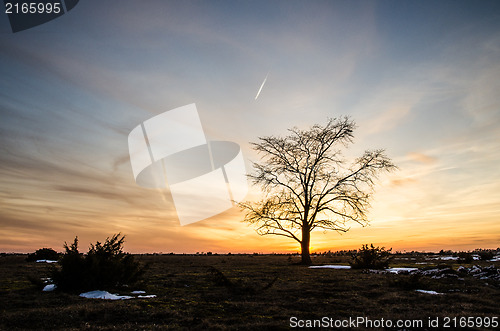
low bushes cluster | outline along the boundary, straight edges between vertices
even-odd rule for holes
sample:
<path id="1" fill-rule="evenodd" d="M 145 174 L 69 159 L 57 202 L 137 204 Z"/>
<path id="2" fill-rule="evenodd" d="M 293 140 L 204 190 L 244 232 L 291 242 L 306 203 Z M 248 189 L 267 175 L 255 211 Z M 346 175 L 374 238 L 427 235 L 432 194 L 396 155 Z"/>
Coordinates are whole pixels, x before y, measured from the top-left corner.
<path id="1" fill-rule="evenodd" d="M 388 267 L 391 259 L 391 254 L 392 248 L 386 251 L 384 247 L 376 247 L 372 244 L 364 244 L 361 249 L 352 254 L 352 262 L 349 263 L 353 269 L 384 269 Z"/>
<path id="2" fill-rule="evenodd" d="M 495 255 L 493 251 L 491 250 L 480 250 L 476 252 L 479 256 L 480 260 L 485 261 L 487 261 L 493 259 Z"/>
<path id="3" fill-rule="evenodd" d="M 29 254 L 26 260 L 30 262 L 31 262 L 39 260 L 52 260 L 56 261 L 60 258 L 60 253 L 57 252 L 51 248 L 42 248 L 37 250 L 33 253 Z"/>
<path id="4" fill-rule="evenodd" d="M 473 261 L 473 254 L 469 252 L 459 252 L 458 255 L 459 259 L 458 260 L 459 263 L 472 263 Z"/>
<path id="5" fill-rule="evenodd" d="M 89 251 L 85 254 L 80 253 L 78 249 L 78 236 L 70 246 L 66 242 L 64 246 L 65 250 L 59 261 L 60 266 L 55 268 L 52 274 L 52 278 L 58 289 L 67 292 L 75 292 L 93 290 L 107 290 L 116 289 L 127 285 L 131 285 L 138 281 L 144 271 L 142 267 L 135 261 L 133 256 L 128 253 L 123 252 L 123 245 L 125 237 L 117 234 L 112 237 L 107 239 L 102 245 L 99 241 L 89 247 Z"/>

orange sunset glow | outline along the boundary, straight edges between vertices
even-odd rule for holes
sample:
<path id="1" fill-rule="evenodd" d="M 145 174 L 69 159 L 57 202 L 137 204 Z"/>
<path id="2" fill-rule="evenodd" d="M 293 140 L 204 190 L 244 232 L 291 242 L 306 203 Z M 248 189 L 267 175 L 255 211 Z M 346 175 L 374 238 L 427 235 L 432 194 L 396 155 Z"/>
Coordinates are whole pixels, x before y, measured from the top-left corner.
<path id="1" fill-rule="evenodd" d="M 16 33 L 0 33 L 0 252 L 28 253 L 45 246 L 62 252 L 63 244 L 78 236 L 82 247 L 117 233 L 126 235 L 125 250 L 134 253 L 197 253 L 299 253 L 299 243 L 285 237 L 257 235 L 254 226 L 243 222 L 245 214 L 237 207 L 190 225 L 181 226 L 169 189 L 144 188 L 135 183 L 126 139 L 133 128 L 146 120 L 171 109 L 195 103 L 207 139 L 236 142 L 241 148 L 248 174 L 259 157 L 250 144 L 260 137 L 285 135 L 292 126 L 304 129 L 346 115 L 355 121 L 354 143 L 344 152 L 350 162 L 367 150 L 383 148 L 399 170 L 382 174 L 376 181 L 366 228 L 354 223 L 347 233 L 312 231 L 311 252 L 355 249 L 368 242 L 398 251 L 468 250 L 500 247 L 500 31 L 497 17 L 485 19 L 480 5 L 464 11 L 440 2 L 398 11 L 385 1 L 353 9 L 348 2 L 324 2 L 287 6 L 252 6 L 250 1 L 229 6 L 207 2 L 169 2 L 167 7 L 155 2 L 145 8 L 137 1 L 116 8 L 104 1 L 98 9 L 89 2 L 81 2 L 71 13 L 38 28 Z M 249 182 L 250 190 L 245 200 L 256 201 L 263 193 Z M 188 194 L 203 200 L 204 191 L 194 190 Z M 0 28 L 8 30 L 8 19 L 4 16 Z"/>

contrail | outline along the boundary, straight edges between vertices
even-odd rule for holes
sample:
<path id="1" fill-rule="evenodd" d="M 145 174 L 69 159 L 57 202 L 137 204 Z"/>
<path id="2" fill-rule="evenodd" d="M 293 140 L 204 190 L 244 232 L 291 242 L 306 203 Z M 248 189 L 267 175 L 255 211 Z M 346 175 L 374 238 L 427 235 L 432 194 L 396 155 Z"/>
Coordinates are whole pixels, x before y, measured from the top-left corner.
<path id="1" fill-rule="evenodd" d="M 257 94 L 255 98 L 256 101 L 259 96 L 261 92 L 264 85 L 265 84 L 268 77 L 268 74 L 270 73 L 268 73 L 265 78 L 262 84 L 259 89 Z"/>

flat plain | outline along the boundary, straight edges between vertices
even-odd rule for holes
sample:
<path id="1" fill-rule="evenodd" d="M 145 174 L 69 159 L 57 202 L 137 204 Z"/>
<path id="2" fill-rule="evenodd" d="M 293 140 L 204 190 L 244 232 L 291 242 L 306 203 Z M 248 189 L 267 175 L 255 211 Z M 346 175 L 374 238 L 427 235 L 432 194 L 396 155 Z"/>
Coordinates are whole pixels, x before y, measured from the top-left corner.
<path id="1" fill-rule="evenodd" d="M 157 295 L 153 298 L 137 298 L 117 301 L 83 298 L 76 294 L 42 291 L 43 284 L 36 281 L 50 276 L 51 264 L 26 262 L 26 255 L 1 255 L 0 260 L 0 330 L 34 329 L 39 330 L 73 330 L 82 329 L 105 330 L 220 329 L 225 330 L 290 329 L 292 316 L 302 321 L 329 318 L 336 320 L 354 319 L 362 317 L 374 320 L 423 320 L 423 327 L 407 327 L 403 329 L 441 329 L 445 318 L 479 317 L 484 318 L 500 317 L 500 287 L 498 281 L 468 275 L 452 278 L 436 278 L 407 274 L 379 273 L 349 269 L 313 269 L 296 264 L 300 257 L 288 255 L 136 255 L 137 260 L 147 266 L 143 281 L 132 288 L 122 288 L 112 293 L 128 295 L 135 290 L 145 291 L 145 295 Z M 438 260 L 434 257 L 402 255 L 394 257 L 390 267 L 415 267 L 428 269 L 447 266 L 455 270 L 460 266 L 470 267 L 474 265 L 500 267 L 500 262 L 476 261 L 466 264 L 453 260 Z M 314 265 L 347 264 L 348 256 L 313 255 Z M 426 328 L 429 318 L 440 318 L 440 328 Z M 440 294 L 434 295 L 415 290 L 435 291 Z M 477 325 L 468 329 L 486 329 Z M 372 329 L 362 325 L 358 329 Z"/>

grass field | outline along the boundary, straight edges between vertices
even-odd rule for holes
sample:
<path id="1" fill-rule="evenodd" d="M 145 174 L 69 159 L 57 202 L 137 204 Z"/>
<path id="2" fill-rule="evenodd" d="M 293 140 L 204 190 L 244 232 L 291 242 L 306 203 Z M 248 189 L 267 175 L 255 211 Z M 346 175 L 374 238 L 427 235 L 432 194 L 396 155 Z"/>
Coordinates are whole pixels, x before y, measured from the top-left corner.
<path id="1" fill-rule="evenodd" d="M 77 295 L 55 292 L 44 292 L 30 280 L 49 276 L 50 264 L 26 262 L 23 255 L 0 256 L 0 330 L 32 329 L 43 330 L 63 329 L 67 330 L 86 329 L 111 330 L 200 329 L 289 329 L 291 316 L 302 320 L 328 317 L 337 320 L 364 317 L 374 320 L 422 320 L 425 327 L 429 318 L 439 318 L 441 328 L 445 317 L 500 317 L 500 289 L 498 283 L 466 276 L 462 279 L 436 279 L 397 274 L 378 274 L 355 270 L 311 269 L 295 264 L 300 257 L 281 255 L 215 255 L 207 256 L 171 255 L 148 255 L 136 256 L 141 263 L 149 265 L 142 283 L 119 294 L 127 294 L 134 290 L 144 290 L 148 294 L 156 294 L 155 298 L 112 301 L 82 298 Z M 347 257 L 313 256 L 313 264 L 347 264 Z M 423 267 L 425 259 L 409 260 L 399 257 L 390 266 Z M 415 292 L 415 289 L 432 290 L 444 294 L 436 295 Z M 474 261 L 474 264 L 500 266 L 500 262 Z M 460 265 L 454 261 L 444 261 L 455 269 Z M 428 259 L 429 266 L 437 262 Z"/>

